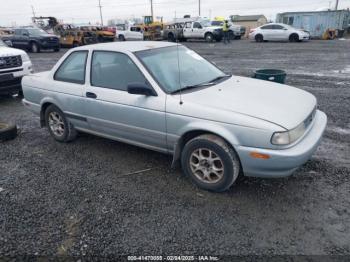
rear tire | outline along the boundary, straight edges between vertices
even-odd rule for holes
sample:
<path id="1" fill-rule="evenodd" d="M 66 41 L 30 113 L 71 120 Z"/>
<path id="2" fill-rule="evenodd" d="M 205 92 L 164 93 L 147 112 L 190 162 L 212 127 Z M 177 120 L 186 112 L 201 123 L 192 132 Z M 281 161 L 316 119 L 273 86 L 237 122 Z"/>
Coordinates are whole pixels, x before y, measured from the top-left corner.
<path id="1" fill-rule="evenodd" d="M 298 34 L 291 34 L 289 37 L 289 41 L 292 42 L 298 42 L 299 41 L 299 37 Z"/>
<path id="2" fill-rule="evenodd" d="M 260 42 L 260 43 L 264 41 L 263 35 L 259 34 L 255 36 L 255 38 L 256 42 Z"/>
<path id="3" fill-rule="evenodd" d="M 215 192 L 221 192 L 226 190 L 231 187 L 238 177 L 240 170 L 240 163 L 238 157 L 233 149 L 221 138 L 211 134 L 206 134 L 194 138 L 188 142 L 186 144 L 182 152 L 181 159 L 182 167 L 186 175 L 190 177 L 194 184 L 195 184 L 202 189 Z"/>
<path id="4" fill-rule="evenodd" d="M 54 105 L 49 105 L 45 112 L 45 123 L 51 135 L 56 141 L 63 142 L 69 142 L 75 139 L 77 135 L 77 132 L 74 127 L 66 118 L 64 114 L 59 108 Z"/>
<path id="5" fill-rule="evenodd" d="M 168 35 L 168 41 L 171 42 L 175 42 L 175 38 L 174 34 L 170 33 Z"/>

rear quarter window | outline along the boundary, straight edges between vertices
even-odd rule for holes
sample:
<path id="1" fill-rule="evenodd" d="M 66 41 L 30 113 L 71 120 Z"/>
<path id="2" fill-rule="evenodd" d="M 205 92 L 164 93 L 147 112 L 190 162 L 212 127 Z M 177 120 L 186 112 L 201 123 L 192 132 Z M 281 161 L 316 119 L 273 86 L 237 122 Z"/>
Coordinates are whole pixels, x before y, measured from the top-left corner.
<path id="1" fill-rule="evenodd" d="M 55 73 L 54 78 L 54 80 L 59 81 L 80 84 L 84 84 L 85 82 L 86 63 L 88 54 L 88 51 L 75 51 L 70 54 L 62 63 Z"/>

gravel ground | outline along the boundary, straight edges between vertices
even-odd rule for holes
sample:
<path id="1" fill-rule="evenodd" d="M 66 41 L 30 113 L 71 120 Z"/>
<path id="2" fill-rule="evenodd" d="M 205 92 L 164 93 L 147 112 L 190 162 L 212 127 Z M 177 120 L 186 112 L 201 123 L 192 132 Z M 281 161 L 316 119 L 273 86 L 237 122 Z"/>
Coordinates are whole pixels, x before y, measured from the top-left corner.
<path id="1" fill-rule="evenodd" d="M 288 178 L 270 180 L 249 178 L 224 193 L 216 194 L 202 191 L 193 186 L 179 169 L 170 170 L 171 158 L 158 153 L 101 138 L 83 134 L 74 143 L 60 144 L 51 139 L 46 129 L 40 129 L 38 119 L 24 109 L 18 98 L 0 99 L 0 120 L 14 122 L 20 127 L 18 139 L 0 144 L 0 256 L 29 255 L 81 255 L 112 256 L 118 254 L 149 255 L 233 255 L 259 254 L 290 255 L 350 255 L 350 122 L 350 56 L 349 41 L 313 41 L 306 43 L 252 43 L 241 39 L 229 45 L 196 42 L 185 44 L 215 63 L 228 73 L 249 76 L 258 68 L 280 68 L 288 71 L 287 83 L 311 92 L 318 98 L 319 108 L 327 113 L 329 121 L 323 142 L 311 160 Z M 56 53 L 30 54 L 36 71 L 49 70 L 66 50 Z M 140 174 L 129 174 L 133 171 L 151 169 Z"/>

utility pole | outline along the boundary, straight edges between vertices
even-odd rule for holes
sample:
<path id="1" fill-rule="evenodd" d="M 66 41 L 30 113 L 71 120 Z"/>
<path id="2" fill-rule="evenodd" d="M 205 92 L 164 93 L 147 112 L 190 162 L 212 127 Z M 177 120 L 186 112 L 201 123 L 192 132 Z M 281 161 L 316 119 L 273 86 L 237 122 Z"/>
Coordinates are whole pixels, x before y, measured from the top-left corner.
<path id="1" fill-rule="evenodd" d="M 201 16 L 201 0 L 197 0 L 200 2 L 198 2 L 199 6 L 198 5 L 199 9 L 199 16 Z"/>
<path id="2" fill-rule="evenodd" d="M 103 27 L 103 20 L 102 11 L 101 0 L 99 0 L 99 6 L 98 6 L 100 10 L 100 14 L 101 24 Z"/>
<path id="3" fill-rule="evenodd" d="M 31 5 L 32 13 L 33 13 L 33 17 L 37 17 L 36 16 L 33 5 Z"/>
<path id="4" fill-rule="evenodd" d="M 151 7 L 151 11 L 152 21 L 154 21 L 154 17 L 153 8 L 153 0 L 150 0 Z"/>
<path id="5" fill-rule="evenodd" d="M 335 10 L 339 10 L 338 9 L 339 0 L 336 0 Z"/>

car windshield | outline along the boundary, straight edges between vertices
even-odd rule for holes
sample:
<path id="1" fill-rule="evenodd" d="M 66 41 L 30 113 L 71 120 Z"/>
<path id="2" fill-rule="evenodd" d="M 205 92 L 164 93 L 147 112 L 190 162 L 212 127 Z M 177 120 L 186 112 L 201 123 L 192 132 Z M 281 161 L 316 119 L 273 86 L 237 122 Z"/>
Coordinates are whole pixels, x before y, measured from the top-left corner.
<path id="1" fill-rule="evenodd" d="M 212 25 L 210 20 L 201 20 L 200 22 L 203 27 L 210 27 Z"/>
<path id="2" fill-rule="evenodd" d="M 44 34 L 47 34 L 47 32 L 41 29 L 27 29 L 30 35 L 37 36 Z"/>
<path id="3" fill-rule="evenodd" d="M 227 77 L 228 76 L 215 66 L 193 51 L 183 46 L 171 46 L 173 47 L 168 47 L 135 52 L 136 55 L 161 86 L 167 93 L 174 93 L 180 90 L 203 85 L 209 84 L 220 79 Z"/>

